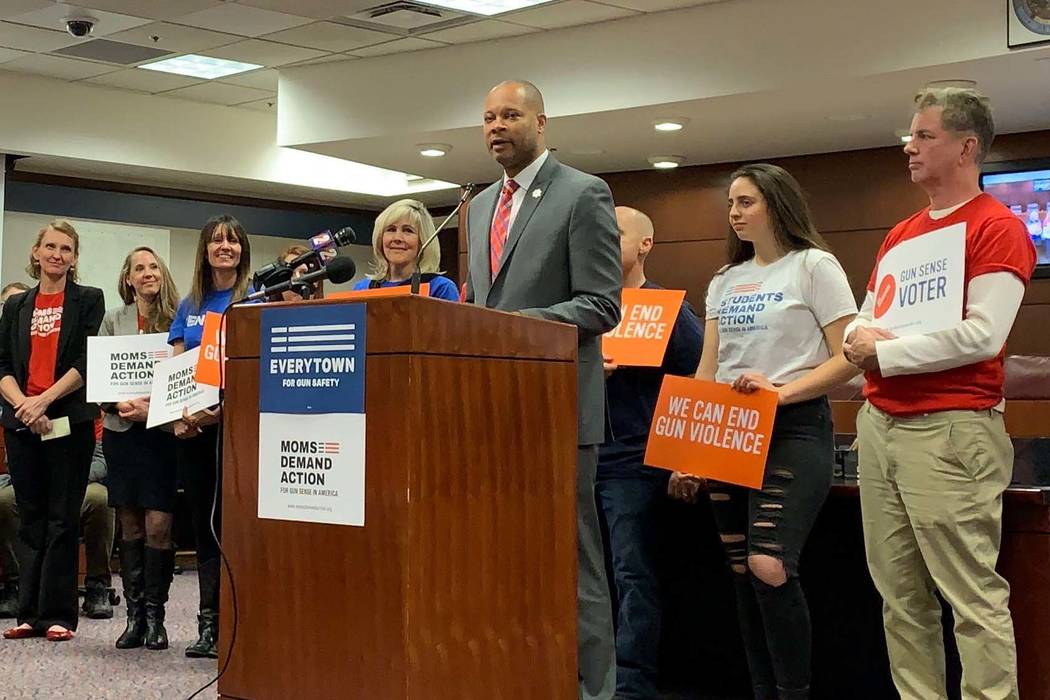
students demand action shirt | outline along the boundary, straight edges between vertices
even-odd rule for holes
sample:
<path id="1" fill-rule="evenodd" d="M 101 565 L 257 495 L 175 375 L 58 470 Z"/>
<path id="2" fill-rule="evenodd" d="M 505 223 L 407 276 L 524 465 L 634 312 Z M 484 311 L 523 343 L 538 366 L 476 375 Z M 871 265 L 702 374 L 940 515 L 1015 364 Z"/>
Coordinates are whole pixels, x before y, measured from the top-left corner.
<path id="1" fill-rule="evenodd" d="M 845 273 L 834 256 L 817 248 L 790 252 L 771 264 L 760 266 L 753 259 L 725 268 L 715 275 L 708 289 L 705 318 L 718 321 L 719 343 L 716 381 L 729 384 L 744 372 L 759 372 L 775 384 L 780 385 L 796 380 L 832 357 L 821 330 L 834 321 L 857 313 L 857 307 Z"/>

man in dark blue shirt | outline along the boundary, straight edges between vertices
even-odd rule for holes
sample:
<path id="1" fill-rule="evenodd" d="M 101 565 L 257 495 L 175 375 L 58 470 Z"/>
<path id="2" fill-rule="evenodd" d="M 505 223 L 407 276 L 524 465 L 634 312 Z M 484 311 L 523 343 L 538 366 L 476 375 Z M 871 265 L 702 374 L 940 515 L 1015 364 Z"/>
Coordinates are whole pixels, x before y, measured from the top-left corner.
<path id="1" fill-rule="evenodd" d="M 654 541 L 654 516 L 666 493 L 670 472 L 643 465 L 646 443 L 664 374 L 692 376 L 698 367 L 703 341 L 703 326 L 688 302 L 683 302 L 660 367 L 619 367 L 607 360 L 605 365 L 610 435 L 599 450 L 596 490 L 601 511 L 608 529 L 618 603 L 616 640 L 618 700 L 647 700 L 661 698 L 656 686 L 662 610 L 658 579 L 653 565 Z M 620 235 L 624 288 L 661 288 L 645 278 L 644 263 L 653 246 L 654 232 L 652 221 L 643 212 L 627 207 L 615 208 Z"/>

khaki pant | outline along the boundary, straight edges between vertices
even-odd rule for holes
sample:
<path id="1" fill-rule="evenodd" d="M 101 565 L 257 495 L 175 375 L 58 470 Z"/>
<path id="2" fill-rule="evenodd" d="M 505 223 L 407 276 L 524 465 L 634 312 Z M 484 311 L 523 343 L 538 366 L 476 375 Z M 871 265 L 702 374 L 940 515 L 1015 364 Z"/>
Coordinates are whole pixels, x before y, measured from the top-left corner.
<path id="1" fill-rule="evenodd" d="M 966 700 L 1017 700 L 1016 656 L 1007 582 L 995 571 L 1001 540 L 1002 495 L 1011 480 L 1014 453 L 1000 413 L 993 411 L 946 411 L 908 418 L 894 418 L 866 403 L 857 417 L 860 491 L 866 551 L 871 576 L 883 599 L 884 624 L 893 680 L 903 700 L 938 700 L 947 698 L 940 607 L 935 590 L 951 605 L 955 620 L 955 636 L 962 664 L 962 697 Z"/>

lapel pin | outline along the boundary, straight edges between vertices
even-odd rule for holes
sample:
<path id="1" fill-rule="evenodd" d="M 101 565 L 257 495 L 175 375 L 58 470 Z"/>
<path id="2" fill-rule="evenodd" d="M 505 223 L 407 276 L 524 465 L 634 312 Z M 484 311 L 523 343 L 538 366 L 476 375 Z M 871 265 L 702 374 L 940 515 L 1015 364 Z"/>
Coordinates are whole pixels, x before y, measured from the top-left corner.
<path id="1" fill-rule="evenodd" d="M 542 196 L 543 192 L 542 189 L 538 188 L 532 191 L 531 195 L 534 199 L 538 199 Z"/>

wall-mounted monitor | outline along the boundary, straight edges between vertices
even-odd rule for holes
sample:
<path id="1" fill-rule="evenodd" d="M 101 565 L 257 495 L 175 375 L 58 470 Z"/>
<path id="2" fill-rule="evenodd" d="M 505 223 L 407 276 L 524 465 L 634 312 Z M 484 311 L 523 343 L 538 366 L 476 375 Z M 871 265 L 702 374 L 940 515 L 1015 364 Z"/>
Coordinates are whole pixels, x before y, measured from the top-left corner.
<path id="1" fill-rule="evenodd" d="M 981 177 L 981 188 L 1004 204 L 1025 226 L 1038 254 L 1036 277 L 1050 277 L 1050 160 L 1032 160 L 994 163 L 985 167 Z"/>

